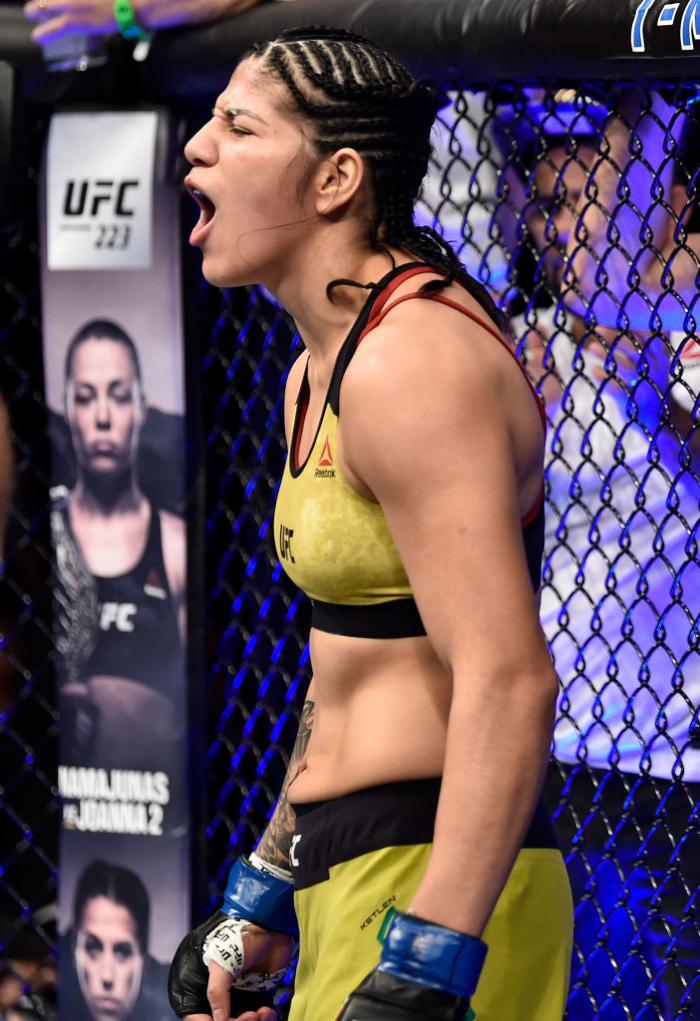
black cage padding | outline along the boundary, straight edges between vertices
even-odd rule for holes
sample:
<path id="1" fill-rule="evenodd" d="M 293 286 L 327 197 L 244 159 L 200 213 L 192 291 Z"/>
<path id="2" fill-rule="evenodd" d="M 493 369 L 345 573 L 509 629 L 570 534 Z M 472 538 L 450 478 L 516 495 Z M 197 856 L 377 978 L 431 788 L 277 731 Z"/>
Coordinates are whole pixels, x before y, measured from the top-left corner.
<path id="1" fill-rule="evenodd" d="M 391 50 L 421 76 L 440 83 L 491 81 L 532 76 L 655 78 L 699 74 L 700 58 L 691 50 L 682 50 L 680 28 L 685 11 L 678 11 L 675 28 L 659 27 L 658 18 L 664 2 L 656 0 L 641 23 L 644 52 L 632 50 L 632 28 L 640 0 L 612 3 L 608 0 L 379 0 L 293 0 L 289 2 L 267 2 L 241 13 L 207 25 L 157 32 L 147 60 L 130 68 L 153 94 L 188 97 L 218 91 L 241 56 L 256 42 L 272 38 L 287 27 L 322 24 L 343 27 L 365 34 Z M 30 28 L 19 5 L 0 4 L 0 60 L 37 69 L 41 67 L 41 54 L 30 38 Z M 115 73 L 114 92 L 120 95 L 123 83 Z M 681 8 L 691 5 L 694 0 L 685 0 Z"/>

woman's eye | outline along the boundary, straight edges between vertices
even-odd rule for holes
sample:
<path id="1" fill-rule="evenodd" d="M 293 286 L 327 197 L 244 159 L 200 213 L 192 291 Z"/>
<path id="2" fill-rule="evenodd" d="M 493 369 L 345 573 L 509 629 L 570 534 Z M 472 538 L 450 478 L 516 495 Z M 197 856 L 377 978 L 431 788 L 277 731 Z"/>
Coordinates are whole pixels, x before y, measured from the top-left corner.
<path id="1" fill-rule="evenodd" d="M 229 129 L 230 133 L 237 135 L 243 136 L 252 134 L 250 132 L 245 130 L 234 126 Z"/>

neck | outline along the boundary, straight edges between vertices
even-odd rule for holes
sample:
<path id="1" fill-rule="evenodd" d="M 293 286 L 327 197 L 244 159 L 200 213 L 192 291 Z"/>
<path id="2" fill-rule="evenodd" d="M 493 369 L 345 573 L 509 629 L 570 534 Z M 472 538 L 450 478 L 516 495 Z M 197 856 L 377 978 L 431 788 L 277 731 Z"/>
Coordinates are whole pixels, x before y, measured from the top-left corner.
<path id="1" fill-rule="evenodd" d="M 89 514 L 104 516 L 139 511 L 146 500 L 130 467 L 121 472 L 106 474 L 98 474 L 79 469 L 77 482 L 71 493 L 71 501 L 83 511 Z"/>
<path id="2" fill-rule="evenodd" d="M 310 376 L 312 384 L 324 385 L 328 381 L 339 350 L 358 314 L 370 294 L 370 290 L 350 285 L 340 285 L 332 290 L 333 302 L 326 295 L 326 287 L 333 279 L 350 279 L 362 284 L 375 283 L 391 270 L 392 262 L 389 253 L 349 244 L 337 245 L 332 249 L 325 243 L 310 245 L 301 258 L 295 258 L 293 269 L 269 288 L 293 318 L 310 357 Z M 395 249 L 392 253 L 396 266 L 411 260 L 409 255 Z"/>

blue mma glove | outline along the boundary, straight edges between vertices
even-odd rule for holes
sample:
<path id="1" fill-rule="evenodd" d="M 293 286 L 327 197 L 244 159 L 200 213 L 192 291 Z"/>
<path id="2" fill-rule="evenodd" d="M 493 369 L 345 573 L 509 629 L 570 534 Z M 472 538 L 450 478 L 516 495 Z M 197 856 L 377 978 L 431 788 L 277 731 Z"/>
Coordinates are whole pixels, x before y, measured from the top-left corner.
<path id="1" fill-rule="evenodd" d="M 273 932 L 296 936 L 297 928 L 293 904 L 293 888 L 290 874 L 265 862 L 253 854 L 250 859 L 239 858 L 231 868 L 221 910 L 184 938 L 176 952 L 171 966 L 168 984 L 169 999 L 174 1012 L 180 1017 L 193 1013 L 211 1013 L 207 997 L 210 961 L 216 962 L 232 976 L 231 1003 L 234 1016 L 272 1003 L 274 992 L 283 979 L 286 968 L 271 972 L 245 970 L 244 931 L 250 923 Z"/>
<path id="2" fill-rule="evenodd" d="M 336 1021 L 417 1021 L 421 1018 L 431 1021 L 472 1021 L 474 1015 L 470 1008 L 470 1000 L 475 990 L 487 950 L 486 945 L 481 940 L 406 914 L 395 913 L 388 929 L 379 964 L 349 996 Z"/>
<path id="3" fill-rule="evenodd" d="M 298 935 L 298 927 L 293 900 L 293 886 L 290 872 L 266 862 L 254 853 L 248 858 L 239 858 L 233 865 L 230 871 L 221 911 L 227 916 L 243 918 L 271 931 L 286 933 L 296 939 Z"/>

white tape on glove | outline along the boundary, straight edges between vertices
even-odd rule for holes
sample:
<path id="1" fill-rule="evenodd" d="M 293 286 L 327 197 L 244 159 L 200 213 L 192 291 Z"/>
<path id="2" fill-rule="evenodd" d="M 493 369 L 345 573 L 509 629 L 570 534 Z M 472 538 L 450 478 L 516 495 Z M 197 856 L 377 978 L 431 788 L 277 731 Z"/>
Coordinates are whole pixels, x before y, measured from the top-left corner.
<path id="1" fill-rule="evenodd" d="M 245 965 L 245 954 L 243 936 L 247 928 L 251 924 L 248 920 L 232 916 L 226 918 L 207 935 L 203 944 L 202 957 L 204 964 L 208 967 L 211 962 L 215 962 L 233 977 L 233 987 L 249 991 L 271 991 L 281 984 L 286 968 L 274 972 L 248 971 L 243 972 Z"/>

